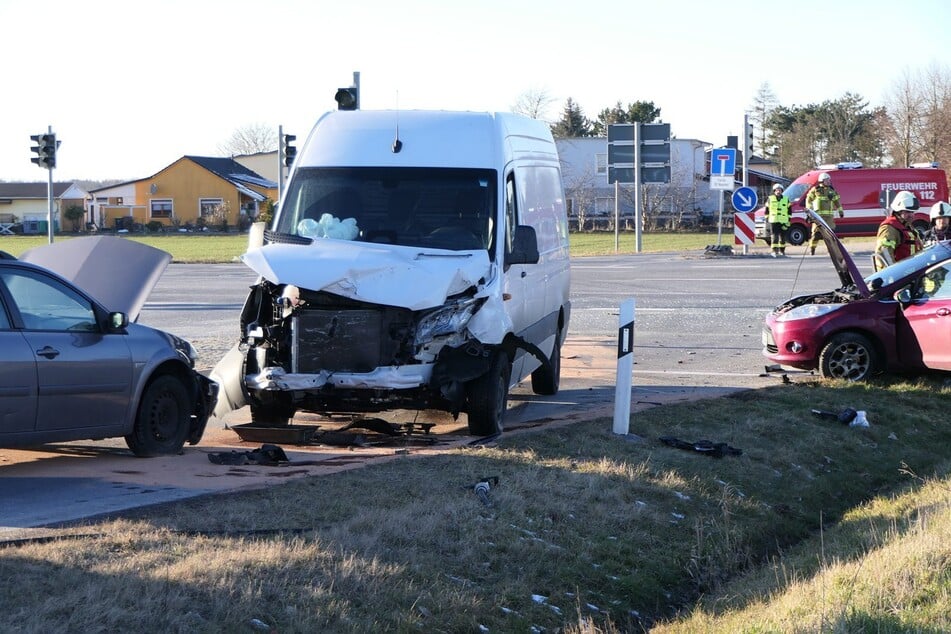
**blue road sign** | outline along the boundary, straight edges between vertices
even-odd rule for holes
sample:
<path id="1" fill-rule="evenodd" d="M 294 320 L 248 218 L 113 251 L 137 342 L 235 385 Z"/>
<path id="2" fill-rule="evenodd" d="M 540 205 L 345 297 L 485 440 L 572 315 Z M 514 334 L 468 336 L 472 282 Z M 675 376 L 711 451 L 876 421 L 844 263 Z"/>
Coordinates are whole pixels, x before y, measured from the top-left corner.
<path id="1" fill-rule="evenodd" d="M 732 195 L 732 204 L 735 210 L 739 212 L 747 212 L 752 211 L 756 207 L 758 200 L 756 192 L 753 188 L 744 186 L 735 190 Z"/>
<path id="2" fill-rule="evenodd" d="M 711 151 L 711 176 L 733 176 L 736 170 L 736 148 L 716 148 Z"/>

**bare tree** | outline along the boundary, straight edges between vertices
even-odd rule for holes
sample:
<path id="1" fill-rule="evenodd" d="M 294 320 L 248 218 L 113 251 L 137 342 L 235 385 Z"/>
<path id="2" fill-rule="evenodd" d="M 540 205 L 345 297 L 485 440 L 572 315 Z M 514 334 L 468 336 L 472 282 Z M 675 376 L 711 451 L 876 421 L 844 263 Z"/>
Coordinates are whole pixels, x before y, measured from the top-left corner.
<path id="1" fill-rule="evenodd" d="M 545 88 L 533 87 L 520 94 L 515 104 L 511 107 L 511 111 L 531 118 L 540 120 L 547 121 L 548 107 L 556 101 Z"/>
<path id="2" fill-rule="evenodd" d="M 229 156 L 244 155 L 276 151 L 279 143 L 278 134 L 276 127 L 261 123 L 253 123 L 237 129 L 228 140 L 218 146 L 218 150 L 221 154 Z"/>
<path id="3" fill-rule="evenodd" d="M 917 159 L 927 161 L 936 161 L 946 165 L 951 159 L 951 70 L 948 66 L 935 63 L 925 70 L 922 95 L 922 107 L 923 121 L 921 133 L 922 153 Z"/>
<path id="4" fill-rule="evenodd" d="M 890 134 L 887 142 L 892 159 L 897 165 L 909 165 L 917 154 L 920 146 L 920 133 L 922 101 L 917 80 L 909 69 L 905 69 L 900 77 L 892 85 L 886 97 L 886 106 L 891 124 Z"/>
<path id="5" fill-rule="evenodd" d="M 767 143 L 768 131 L 767 127 L 770 115 L 779 104 L 778 99 L 768 82 L 764 82 L 759 88 L 751 105 L 749 119 L 754 128 L 754 146 L 762 156 L 767 156 Z"/>

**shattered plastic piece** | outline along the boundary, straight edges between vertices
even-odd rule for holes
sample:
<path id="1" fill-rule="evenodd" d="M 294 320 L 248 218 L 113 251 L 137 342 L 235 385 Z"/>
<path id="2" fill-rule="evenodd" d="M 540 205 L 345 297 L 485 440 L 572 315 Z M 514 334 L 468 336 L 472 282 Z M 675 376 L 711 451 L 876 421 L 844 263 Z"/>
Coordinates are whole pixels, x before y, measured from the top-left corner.
<path id="1" fill-rule="evenodd" d="M 859 427 L 868 428 L 870 425 L 866 417 L 866 412 L 863 410 L 858 410 L 854 418 L 849 424 L 850 427 Z"/>
<path id="2" fill-rule="evenodd" d="M 811 410 L 812 414 L 818 417 L 836 421 L 843 424 L 849 424 L 856 418 L 857 412 L 854 408 L 847 408 L 836 414 L 837 413 L 816 409 Z"/>

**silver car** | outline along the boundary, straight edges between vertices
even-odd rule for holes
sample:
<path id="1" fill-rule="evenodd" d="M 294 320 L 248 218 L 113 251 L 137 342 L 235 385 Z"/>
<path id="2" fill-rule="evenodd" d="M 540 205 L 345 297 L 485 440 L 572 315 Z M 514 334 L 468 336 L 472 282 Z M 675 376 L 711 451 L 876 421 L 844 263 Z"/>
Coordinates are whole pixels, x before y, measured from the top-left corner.
<path id="1" fill-rule="evenodd" d="M 196 352 L 189 342 L 165 332 L 134 323 L 150 291 L 172 257 L 166 252 L 122 238 L 100 236 L 72 239 L 26 251 L 19 260 L 0 251 L 0 447 L 28 446 L 61 441 L 123 437 L 137 457 L 179 453 L 186 441 L 194 445 L 200 440 L 217 394 L 217 384 L 195 371 Z"/>

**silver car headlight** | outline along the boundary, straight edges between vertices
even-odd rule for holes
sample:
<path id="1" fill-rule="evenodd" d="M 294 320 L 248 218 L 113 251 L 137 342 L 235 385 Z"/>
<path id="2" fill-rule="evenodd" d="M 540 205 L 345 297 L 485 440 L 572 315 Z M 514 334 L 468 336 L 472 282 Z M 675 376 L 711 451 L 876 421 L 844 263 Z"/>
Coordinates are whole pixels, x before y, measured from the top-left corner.
<path id="1" fill-rule="evenodd" d="M 470 299 L 444 306 L 431 312 L 421 318 L 416 330 L 416 345 L 423 345 L 430 342 L 436 337 L 460 333 L 464 329 L 475 312 L 482 303 L 482 299 Z"/>
<path id="2" fill-rule="evenodd" d="M 816 318 L 832 312 L 844 306 L 844 304 L 805 304 L 797 307 L 776 317 L 776 322 L 785 322 L 799 320 Z"/>

